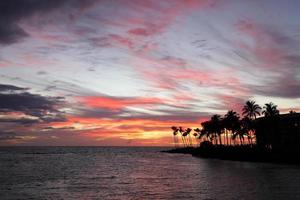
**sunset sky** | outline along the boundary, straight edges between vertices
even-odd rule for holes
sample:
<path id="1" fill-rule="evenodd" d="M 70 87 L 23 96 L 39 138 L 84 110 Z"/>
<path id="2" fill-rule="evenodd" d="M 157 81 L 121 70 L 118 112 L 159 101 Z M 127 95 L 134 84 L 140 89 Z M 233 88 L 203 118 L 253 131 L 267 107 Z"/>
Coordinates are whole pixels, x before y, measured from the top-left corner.
<path id="1" fill-rule="evenodd" d="M 8 0 L 0 2 L 0 145 L 120 145 L 124 146 L 147 145 L 172 145 L 171 126 L 199 127 L 201 122 L 216 113 L 223 114 L 232 109 L 240 113 L 242 105 L 249 99 L 254 100 L 262 106 L 271 101 L 277 105 L 282 114 L 291 110 L 300 111 L 300 1 L 219 0 L 101 0 L 91 1 L 69 0 Z"/>

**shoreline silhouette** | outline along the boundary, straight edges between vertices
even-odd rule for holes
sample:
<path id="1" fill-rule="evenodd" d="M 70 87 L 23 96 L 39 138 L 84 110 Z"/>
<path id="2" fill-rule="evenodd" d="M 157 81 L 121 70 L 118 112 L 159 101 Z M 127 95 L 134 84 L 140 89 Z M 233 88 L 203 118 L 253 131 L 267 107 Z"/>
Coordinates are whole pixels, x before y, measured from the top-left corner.
<path id="1" fill-rule="evenodd" d="M 183 153 L 205 158 L 215 158 L 227 160 L 262 162 L 285 163 L 300 163 L 300 159 L 297 155 L 300 151 L 300 114 L 292 110 L 287 114 L 280 114 L 277 106 L 271 102 L 264 105 L 263 109 L 254 101 L 247 101 L 244 106 L 242 112 L 242 119 L 237 112 L 230 110 L 222 117 L 216 114 L 211 117 L 210 120 L 202 122 L 200 128 L 195 129 L 178 127 L 174 126 L 170 128 L 173 130 L 174 148 L 163 152 L 171 153 Z M 196 145 L 193 144 L 193 140 L 191 134 L 195 137 Z M 264 116 L 258 118 L 262 113 Z M 179 141 L 179 136 L 181 139 L 181 144 Z"/>

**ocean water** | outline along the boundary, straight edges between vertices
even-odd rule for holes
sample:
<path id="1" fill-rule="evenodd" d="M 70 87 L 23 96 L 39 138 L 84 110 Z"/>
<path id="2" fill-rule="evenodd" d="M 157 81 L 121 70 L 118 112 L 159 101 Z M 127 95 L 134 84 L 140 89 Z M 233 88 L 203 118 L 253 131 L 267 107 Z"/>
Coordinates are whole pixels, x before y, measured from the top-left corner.
<path id="1" fill-rule="evenodd" d="M 84 199 L 135 199 L 139 200 L 148 199 L 245 199 L 253 200 L 258 199 L 300 199 L 300 166 L 276 164 L 227 161 L 212 159 L 204 159 L 193 157 L 191 155 L 159 153 L 165 148 L 147 148 L 141 147 L 135 148 L 103 147 L 0 147 L 0 199 Z"/>

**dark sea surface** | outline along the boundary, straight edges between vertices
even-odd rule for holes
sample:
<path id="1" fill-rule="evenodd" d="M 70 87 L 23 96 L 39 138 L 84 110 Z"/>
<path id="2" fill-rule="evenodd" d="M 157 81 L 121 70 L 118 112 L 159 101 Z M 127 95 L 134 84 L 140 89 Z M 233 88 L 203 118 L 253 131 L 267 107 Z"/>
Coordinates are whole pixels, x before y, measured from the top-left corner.
<path id="1" fill-rule="evenodd" d="M 251 200 L 258 199 L 300 199 L 300 165 L 290 165 L 228 161 L 196 158 L 191 155 L 160 153 L 164 148 L 150 148 L 140 147 L 136 148 L 114 147 L 0 147 L 0 200 L 13 199 L 110 199 L 219 199 L 247 199 Z"/>

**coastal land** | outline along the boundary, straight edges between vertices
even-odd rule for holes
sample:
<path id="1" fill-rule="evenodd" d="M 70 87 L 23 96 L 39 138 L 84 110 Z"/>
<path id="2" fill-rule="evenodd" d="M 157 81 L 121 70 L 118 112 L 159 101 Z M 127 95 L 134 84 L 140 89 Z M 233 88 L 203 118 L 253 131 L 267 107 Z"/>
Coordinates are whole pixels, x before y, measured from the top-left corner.
<path id="1" fill-rule="evenodd" d="M 198 147 L 189 147 L 175 148 L 168 150 L 162 152 L 169 153 L 191 154 L 192 156 L 204 158 L 215 159 L 227 160 L 236 161 L 259 162 L 277 163 L 292 164 L 300 164 L 299 151 L 291 152 L 292 151 L 286 152 L 277 152 L 267 151 L 263 150 L 256 146 L 227 146 L 215 146 L 205 144 Z"/>

